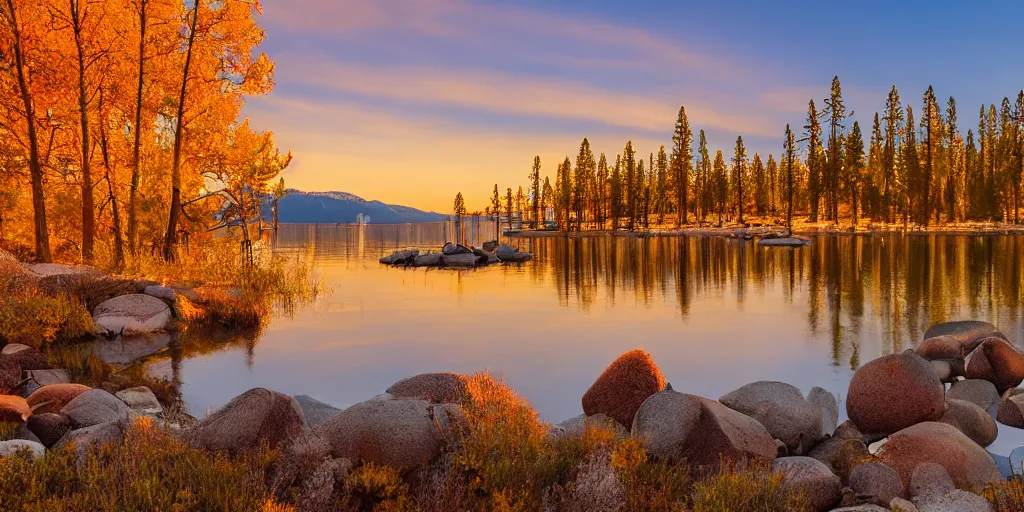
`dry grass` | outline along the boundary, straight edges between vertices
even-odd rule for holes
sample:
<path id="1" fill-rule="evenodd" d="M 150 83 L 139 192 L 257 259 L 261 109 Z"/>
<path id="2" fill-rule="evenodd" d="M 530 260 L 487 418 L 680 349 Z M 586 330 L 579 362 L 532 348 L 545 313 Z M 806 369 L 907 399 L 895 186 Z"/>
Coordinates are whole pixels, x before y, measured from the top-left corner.
<path id="1" fill-rule="evenodd" d="M 237 458 L 189 449 L 186 444 L 167 432 L 152 426 L 148 421 L 139 420 L 129 430 L 123 443 L 92 448 L 80 464 L 73 448 L 53 450 L 33 462 L 27 455 L 0 459 L 0 510 L 81 511 L 164 510 L 171 511 L 202 510 L 294 510 L 275 501 L 268 476 L 277 453 L 264 451 Z"/>
<path id="2" fill-rule="evenodd" d="M 1016 479 L 1001 482 L 991 485 L 984 490 L 980 494 L 990 501 L 993 505 L 996 512 L 1018 512 L 1024 509 L 1024 480 Z"/>
<path id="3" fill-rule="evenodd" d="M 21 286 L 0 292 L 0 337 L 11 343 L 20 343 L 39 349 L 57 342 L 80 339 L 94 333 L 94 327 L 91 314 L 80 301 L 64 293 L 48 295 L 31 286 Z"/>

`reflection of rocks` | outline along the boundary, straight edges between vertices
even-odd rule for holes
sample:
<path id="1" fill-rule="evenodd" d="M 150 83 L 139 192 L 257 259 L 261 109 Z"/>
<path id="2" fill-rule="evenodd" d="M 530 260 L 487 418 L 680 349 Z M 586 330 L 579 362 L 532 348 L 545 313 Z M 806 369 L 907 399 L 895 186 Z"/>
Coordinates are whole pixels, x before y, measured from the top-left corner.
<path id="1" fill-rule="evenodd" d="M 128 338 L 118 337 L 112 340 L 101 339 L 96 341 L 93 346 L 95 354 L 103 361 L 110 364 L 126 365 L 153 355 L 167 349 L 170 344 L 176 342 L 178 334 L 166 333 L 161 333 L 143 337 L 132 337 Z"/>

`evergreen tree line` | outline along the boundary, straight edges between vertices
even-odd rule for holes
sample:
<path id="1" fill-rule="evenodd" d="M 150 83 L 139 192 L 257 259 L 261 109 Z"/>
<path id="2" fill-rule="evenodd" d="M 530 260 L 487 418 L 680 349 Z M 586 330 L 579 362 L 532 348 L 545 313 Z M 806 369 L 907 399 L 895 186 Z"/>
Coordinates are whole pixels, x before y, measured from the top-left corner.
<path id="1" fill-rule="evenodd" d="M 570 231 L 590 229 L 634 229 L 667 224 L 746 223 L 751 215 L 792 225 L 795 214 L 813 223 L 822 221 L 832 225 L 856 225 L 862 221 L 920 226 L 970 221 L 1019 222 L 1021 180 L 1024 175 L 1024 90 L 1013 103 L 1005 97 L 1000 105 L 980 106 L 977 132 L 969 128 L 965 138 L 959 131 L 956 101 L 952 96 L 942 105 L 931 86 L 924 93 L 916 115 L 913 105 L 903 105 L 895 85 L 888 94 L 883 113 L 875 113 L 867 141 L 858 121 L 846 125 L 853 113 L 845 107 L 839 77 L 835 77 L 820 110 L 813 99 L 809 102 L 806 119 L 798 134 L 787 124 L 778 161 L 774 154 L 750 156 L 740 135 L 728 157 L 719 149 L 712 156 L 702 129 L 695 139 L 684 108 L 680 106 L 670 146 L 648 153 L 646 160 L 628 140 L 622 152 L 611 158 L 602 153 L 596 156 L 585 137 L 573 162 L 568 156 L 556 167 L 553 186 L 549 176 L 542 177 L 540 157 L 535 157 L 525 194 L 521 186 L 514 199 L 510 187 L 503 205 L 496 184 L 487 214 L 521 219 L 529 225 L 554 220 L 560 229 Z"/>

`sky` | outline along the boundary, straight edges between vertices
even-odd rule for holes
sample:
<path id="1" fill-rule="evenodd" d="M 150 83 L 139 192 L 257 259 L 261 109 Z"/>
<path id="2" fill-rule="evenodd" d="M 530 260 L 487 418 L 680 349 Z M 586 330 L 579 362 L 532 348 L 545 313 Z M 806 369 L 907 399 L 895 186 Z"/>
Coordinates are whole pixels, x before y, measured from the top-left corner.
<path id="1" fill-rule="evenodd" d="M 268 34 L 260 49 L 276 61 L 276 88 L 270 95 L 250 99 L 243 112 L 259 128 L 275 132 L 279 146 L 295 155 L 284 175 L 287 186 L 308 191 L 345 191 L 370 199 L 448 213 L 457 191 L 463 193 L 469 210 L 484 210 L 495 184 L 502 190 L 525 186 L 535 154 L 541 156 L 543 175 L 554 176 L 557 165 L 567 156 L 574 161 L 583 137 L 588 137 L 596 156 L 604 151 L 612 163 L 629 139 L 641 159 L 669 144 L 678 108 L 685 105 L 694 134 L 704 129 L 712 152 L 720 148 L 728 159 L 739 135 L 751 154 L 780 154 L 786 123 L 800 134 L 811 98 L 820 109 L 834 75 L 840 77 L 846 104 L 868 139 L 874 113 L 883 109 L 887 92 L 893 84 L 918 113 L 924 91 L 932 84 L 943 106 L 950 95 L 956 98 L 962 132 L 977 125 L 979 106 L 1015 97 L 1024 85 L 1023 35 L 1014 28 L 1024 16 L 1024 1 L 818 1 L 560 0 L 264 0 L 260 22 Z"/>

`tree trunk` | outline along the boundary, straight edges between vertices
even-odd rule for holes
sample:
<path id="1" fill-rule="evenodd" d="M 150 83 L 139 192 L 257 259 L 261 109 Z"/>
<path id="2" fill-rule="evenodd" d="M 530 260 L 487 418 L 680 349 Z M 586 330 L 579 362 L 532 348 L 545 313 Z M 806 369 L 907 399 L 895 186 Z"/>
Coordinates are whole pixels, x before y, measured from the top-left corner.
<path id="1" fill-rule="evenodd" d="M 26 77 L 26 66 L 22 45 L 22 37 L 17 16 L 17 11 L 12 0 L 6 0 L 7 11 L 5 14 L 11 29 L 13 38 L 13 46 L 19 91 L 23 104 L 27 126 L 27 132 L 29 156 L 29 167 L 31 178 L 31 186 L 33 199 L 34 227 L 36 261 L 46 263 L 52 261 L 48 234 L 45 203 L 43 187 L 43 175 L 39 152 L 38 135 L 36 129 L 34 107 L 32 95 L 28 87 L 28 77 Z"/>
<path id="2" fill-rule="evenodd" d="M 140 26 L 140 35 L 138 55 L 139 63 L 137 77 L 137 87 L 136 91 L 133 150 L 131 182 L 128 209 L 128 244 L 129 250 L 133 256 L 137 254 L 138 244 L 137 207 L 139 182 L 140 178 L 141 129 L 143 100 L 145 50 L 145 40 L 148 20 L 147 15 L 148 0 L 140 0 L 139 20 Z"/>
<path id="3" fill-rule="evenodd" d="M 172 194 L 168 222 L 163 251 L 163 259 L 168 262 L 173 261 L 175 246 L 177 242 L 177 224 L 181 209 L 181 162 L 182 140 L 184 125 L 184 109 L 187 87 L 196 31 L 199 10 L 200 0 L 196 0 L 193 10 L 180 91 L 178 99 L 172 169 Z"/>
<path id="4" fill-rule="evenodd" d="M 110 160 L 109 156 L 106 123 L 100 122 L 100 139 L 101 150 L 105 172 L 105 177 L 108 187 L 108 194 L 112 210 L 114 249 L 114 256 L 115 268 L 121 269 L 124 264 L 124 244 L 122 238 L 122 227 L 119 208 L 116 196 L 113 189 Z M 104 99 L 102 89 L 100 95 L 100 111 L 103 112 L 103 103 Z"/>
<path id="5" fill-rule="evenodd" d="M 86 71 L 84 41 L 82 35 L 82 23 L 84 14 L 79 0 L 69 0 L 71 19 L 74 32 L 78 64 L 78 104 L 80 116 L 81 140 L 81 163 L 82 181 L 81 185 L 82 205 L 82 259 L 87 263 L 92 262 L 94 247 L 95 213 L 90 153 L 90 138 L 88 112 L 88 99 L 86 87 Z"/>

